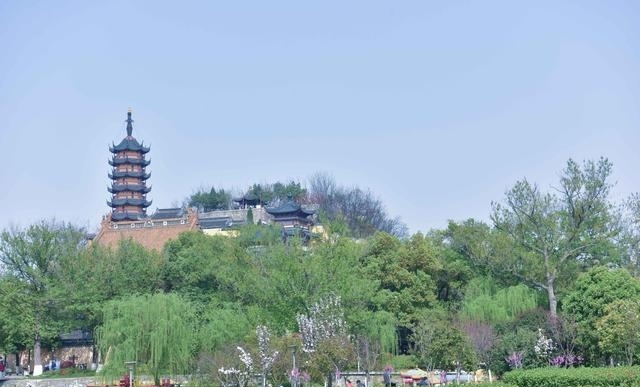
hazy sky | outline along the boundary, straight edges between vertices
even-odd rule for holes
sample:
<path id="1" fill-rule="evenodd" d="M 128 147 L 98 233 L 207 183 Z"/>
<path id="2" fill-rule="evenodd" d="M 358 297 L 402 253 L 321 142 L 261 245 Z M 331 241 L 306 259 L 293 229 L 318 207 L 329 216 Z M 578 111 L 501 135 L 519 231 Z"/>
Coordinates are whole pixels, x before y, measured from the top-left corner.
<path id="1" fill-rule="evenodd" d="M 295 180 L 304 183 L 315 171 L 332 175 L 339 185 L 369 189 L 385 204 L 389 216 L 399 216 L 413 232 L 445 227 L 448 219 L 488 219 L 491 201 L 501 201 L 507 188 L 524 177 L 548 189 L 568 161 L 607 157 L 614 163 L 615 201 L 640 190 L 640 2 L 636 1 L 282 1 L 0 1 L 0 229 L 15 225 L 23 227 L 42 219 L 64 220 L 95 230 L 108 208 L 109 145 L 124 138 L 127 107 L 133 107 L 134 136 L 151 147 L 151 211 L 180 203 L 201 186 L 243 190 L 252 184 Z"/>

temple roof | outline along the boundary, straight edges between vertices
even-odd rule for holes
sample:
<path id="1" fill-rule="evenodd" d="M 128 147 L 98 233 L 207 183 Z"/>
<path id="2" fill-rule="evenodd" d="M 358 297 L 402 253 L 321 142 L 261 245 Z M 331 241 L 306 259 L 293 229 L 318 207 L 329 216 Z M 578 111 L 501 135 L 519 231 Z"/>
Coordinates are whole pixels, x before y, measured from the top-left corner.
<path id="1" fill-rule="evenodd" d="M 123 139 L 118 145 L 113 145 L 109 147 L 109 151 L 113 153 L 124 151 L 136 151 L 145 154 L 149 152 L 150 148 L 145 146 L 137 141 L 134 137 L 128 136 Z"/>
<path id="2" fill-rule="evenodd" d="M 231 217 L 221 217 L 217 218 L 199 218 L 199 225 L 201 229 L 222 229 L 230 227 L 233 223 Z"/>
<path id="3" fill-rule="evenodd" d="M 181 218 L 185 216 L 185 211 L 181 208 L 165 208 L 163 209 L 157 209 L 151 217 L 153 219 L 168 219 Z"/>
<path id="4" fill-rule="evenodd" d="M 247 193 L 241 197 L 232 199 L 237 202 L 246 201 L 258 201 L 260 200 L 258 196 L 253 193 Z"/>
<path id="5" fill-rule="evenodd" d="M 280 217 L 288 215 L 296 215 L 302 217 L 306 217 L 315 213 L 315 211 L 302 208 L 300 205 L 293 201 L 292 197 L 290 195 L 287 201 L 276 207 L 267 207 L 266 210 L 268 213 L 277 217 Z"/>

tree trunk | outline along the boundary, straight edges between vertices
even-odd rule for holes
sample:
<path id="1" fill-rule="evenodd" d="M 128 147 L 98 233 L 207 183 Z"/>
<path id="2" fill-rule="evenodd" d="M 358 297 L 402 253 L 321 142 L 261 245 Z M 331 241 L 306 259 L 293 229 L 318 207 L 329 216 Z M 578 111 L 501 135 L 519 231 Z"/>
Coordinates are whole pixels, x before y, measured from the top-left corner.
<path id="1" fill-rule="evenodd" d="M 548 274 L 547 277 L 547 288 L 549 305 L 549 309 L 551 318 L 555 318 L 557 315 L 557 298 L 555 292 L 555 280 L 553 276 Z"/>
<path id="2" fill-rule="evenodd" d="M 42 374 L 43 372 L 43 368 L 41 360 L 41 342 L 40 337 L 41 336 L 37 335 L 35 340 L 34 347 L 34 359 L 33 376 L 38 376 Z"/>

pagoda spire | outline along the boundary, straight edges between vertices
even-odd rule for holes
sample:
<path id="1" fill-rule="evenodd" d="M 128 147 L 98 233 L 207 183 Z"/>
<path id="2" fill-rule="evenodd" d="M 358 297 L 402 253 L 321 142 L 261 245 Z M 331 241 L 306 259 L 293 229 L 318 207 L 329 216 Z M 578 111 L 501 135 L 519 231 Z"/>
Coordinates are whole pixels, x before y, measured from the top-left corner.
<path id="1" fill-rule="evenodd" d="M 112 208 L 111 221 L 120 221 L 140 220 L 146 217 L 146 210 L 152 203 L 146 199 L 146 195 L 152 189 L 146 185 L 146 181 L 151 175 L 146 172 L 146 168 L 151 162 L 144 157 L 151 150 L 137 141 L 132 135 L 132 126 L 131 109 L 129 109 L 127 121 L 127 136 L 119 144 L 108 147 L 112 155 L 109 163 L 113 168 L 108 177 L 113 181 L 108 190 L 112 196 L 106 203 Z"/>
<path id="2" fill-rule="evenodd" d="M 127 115 L 128 117 L 126 121 L 127 123 L 127 129 L 126 127 L 127 132 L 127 136 L 132 136 L 132 132 L 133 128 L 132 123 L 135 121 L 131 118 L 132 114 L 132 109 L 128 107 L 128 111 Z"/>

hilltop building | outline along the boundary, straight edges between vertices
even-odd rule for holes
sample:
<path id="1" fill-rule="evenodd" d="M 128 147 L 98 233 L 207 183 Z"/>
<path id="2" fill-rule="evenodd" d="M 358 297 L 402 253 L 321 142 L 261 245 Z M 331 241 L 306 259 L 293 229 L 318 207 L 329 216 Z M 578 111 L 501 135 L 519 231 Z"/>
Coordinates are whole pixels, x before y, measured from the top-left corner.
<path id="1" fill-rule="evenodd" d="M 201 230 L 207 234 L 235 235 L 237 226 L 247 224 L 249 211 L 251 211 L 253 223 L 268 224 L 274 223 L 283 225 L 283 239 L 297 234 L 309 240 L 314 222 L 312 218 L 314 212 L 303 208 L 289 197 L 287 201 L 278 206 L 266 207 L 260 198 L 250 193 L 234 200 L 237 204 L 237 209 L 199 212 L 194 209 L 170 208 L 157 209 L 153 214 L 147 215 L 147 209 L 153 202 L 146 199 L 152 188 L 146 184 L 151 175 L 146 169 L 151 163 L 146 157 L 151 150 L 133 136 L 133 122 L 131 110 L 128 110 L 126 122 L 126 135 L 119 144 L 110 146 L 109 150 L 112 154 L 109 164 L 112 168 L 108 176 L 111 181 L 111 186 L 107 188 L 112 198 L 106 202 L 112 211 L 103 217 L 99 231 L 93 239 L 94 243 L 112 247 L 116 247 L 121 240 L 132 239 L 148 249 L 160 251 L 168 240 L 177 239 L 179 234 L 186 231 Z"/>

